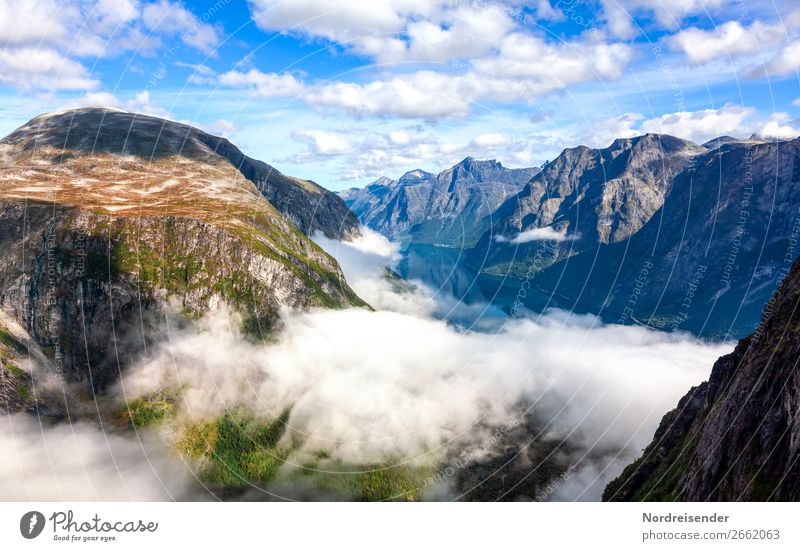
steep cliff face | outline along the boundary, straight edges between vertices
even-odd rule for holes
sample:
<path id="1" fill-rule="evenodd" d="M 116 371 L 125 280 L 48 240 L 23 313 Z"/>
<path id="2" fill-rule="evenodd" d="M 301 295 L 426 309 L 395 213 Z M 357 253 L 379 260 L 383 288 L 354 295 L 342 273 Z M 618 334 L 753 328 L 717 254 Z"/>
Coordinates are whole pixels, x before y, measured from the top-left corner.
<path id="1" fill-rule="evenodd" d="M 492 222 L 490 216 L 503 201 L 515 194 L 539 171 L 535 168 L 507 169 L 495 160 L 483 161 L 467 158 L 458 164 L 436 175 L 420 170 L 411 171 L 396 181 L 382 178 L 361 190 L 347 190 L 340 195 L 366 226 L 392 238 L 416 243 L 453 247 L 471 247 Z"/>
<path id="2" fill-rule="evenodd" d="M 524 258 L 543 255 L 542 239 L 526 239 L 523 233 L 539 228 L 549 228 L 570 242 L 555 255 L 549 250 L 546 255 L 553 261 L 581 250 L 626 239 L 638 231 L 663 204 L 672 187 L 673 178 L 698 155 L 707 153 L 707 149 L 688 141 L 666 135 L 649 134 L 635 138 L 615 140 L 607 149 L 592 149 L 582 146 L 565 150 L 542 170 L 520 193 L 508 199 L 492 216 L 492 227 L 481 239 L 478 247 L 470 255 L 474 264 L 481 264 L 490 274 L 520 268 L 526 272 Z M 524 260 L 515 265 L 515 258 Z"/>
<path id="3" fill-rule="evenodd" d="M 41 418 L 61 419 L 66 416 L 65 395 L 59 396 L 49 388 L 45 388 L 34 376 L 31 367 L 35 365 L 39 366 L 47 363 L 40 350 L 17 324 L 0 310 L 0 414 L 23 412 L 34 414 Z"/>
<path id="4" fill-rule="evenodd" d="M 166 310 L 179 309 L 189 318 L 226 302 L 241 313 L 248 333 L 267 336 L 277 322 L 279 308 L 334 307 L 363 304 L 344 280 L 339 265 L 285 218 L 240 170 L 191 132 L 157 119 L 145 118 L 143 123 L 131 124 L 133 114 L 99 110 L 80 110 L 81 124 L 69 125 L 69 113 L 44 118 L 45 125 L 33 121 L 0 143 L 0 307 L 14 317 L 40 345 L 55 367 L 70 379 L 85 381 L 100 389 L 113 380 L 130 355 L 145 350 Z M 53 118 L 68 125 L 65 131 Z"/>
<path id="5" fill-rule="evenodd" d="M 765 309 L 761 321 L 754 333 L 740 341 L 734 352 L 717 360 L 708 382 L 692 389 L 662 421 L 653 441 L 645 450 L 642 457 L 632 464 L 605 489 L 604 500 L 628 500 L 797 501 L 800 497 L 800 331 L 800 262 L 797 261 Z"/>

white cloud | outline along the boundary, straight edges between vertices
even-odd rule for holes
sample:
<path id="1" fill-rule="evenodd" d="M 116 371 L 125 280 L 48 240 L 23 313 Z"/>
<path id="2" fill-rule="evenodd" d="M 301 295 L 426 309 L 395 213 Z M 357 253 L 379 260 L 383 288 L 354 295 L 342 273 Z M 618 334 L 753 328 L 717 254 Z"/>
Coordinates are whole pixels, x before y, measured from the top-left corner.
<path id="1" fill-rule="evenodd" d="M 480 134 L 473 139 L 471 143 L 477 147 L 485 147 L 500 146 L 509 144 L 511 141 L 508 137 L 500 133 L 494 132 L 490 133 Z"/>
<path id="2" fill-rule="evenodd" d="M 592 38 L 592 34 L 576 42 L 565 42 L 557 45 L 551 44 L 538 37 L 518 33 L 514 33 L 505 38 L 499 48 L 499 55 L 476 60 L 473 63 L 479 73 L 496 77 L 525 79 L 533 81 L 535 87 L 547 92 L 578 82 L 596 80 L 615 80 L 619 78 L 631 55 L 630 47 L 622 44 L 609 44 Z"/>
<path id="3" fill-rule="evenodd" d="M 91 107 L 110 107 L 122 109 L 133 112 L 163 118 L 173 118 L 172 114 L 168 111 L 160 106 L 152 102 L 149 91 L 145 90 L 135 94 L 133 99 L 122 100 L 110 93 L 106 92 L 93 92 L 87 93 L 77 99 L 67 102 L 66 108 Z"/>
<path id="4" fill-rule="evenodd" d="M 337 133 L 318 130 L 301 130 L 293 133 L 293 138 L 310 144 L 314 155 L 340 155 L 348 153 L 352 151 L 350 144 L 343 136 Z"/>
<path id="5" fill-rule="evenodd" d="M 715 13 L 732 4 L 737 0 L 602 0 L 603 13 L 602 17 L 607 23 L 612 35 L 625 39 L 632 38 L 639 33 L 633 23 L 634 16 L 642 15 L 646 17 L 654 17 L 660 28 L 673 29 L 679 27 L 687 17 L 708 12 Z"/>
<path id="6" fill-rule="evenodd" d="M 357 52 L 371 56 L 379 63 L 387 63 L 403 61 L 441 62 L 454 59 L 468 59 L 488 54 L 515 26 L 510 10 L 489 3 L 480 5 L 462 4 L 456 9 L 447 12 L 446 16 L 436 20 L 423 19 L 410 21 L 407 25 L 403 35 L 377 35 L 360 37 L 355 48 Z"/>
<path id="7" fill-rule="evenodd" d="M 800 71 L 800 40 L 795 40 L 780 51 L 762 67 L 756 67 L 750 70 L 746 76 L 753 78 L 776 75 L 777 76 L 785 76 Z"/>
<path id="8" fill-rule="evenodd" d="M 219 85 L 237 88 L 245 88 L 253 90 L 255 95 L 262 98 L 277 97 L 290 97 L 302 94 L 306 89 L 304 84 L 293 75 L 288 73 L 279 74 L 275 73 L 264 73 L 256 69 L 251 69 L 246 72 L 232 70 L 218 76 Z"/>
<path id="9" fill-rule="evenodd" d="M 0 0 L 0 38 L 5 46 L 34 45 L 44 42 L 61 41 L 67 36 L 67 30 L 63 22 L 58 18 L 59 4 L 52 0 L 32 0 L 24 2 L 13 0 Z M 69 9 L 67 5 L 63 8 Z"/>
<path id="10" fill-rule="evenodd" d="M 765 137 L 782 138 L 795 138 L 800 136 L 800 121 L 793 119 L 786 113 L 779 112 L 772 114 L 770 118 L 756 133 L 761 136 Z"/>
<path id="11" fill-rule="evenodd" d="M 83 58 L 97 58 L 113 56 L 127 51 L 150 52 L 161 46 L 163 37 L 179 36 L 187 45 L 207 53 L 219 42 L 219 34 L 215 27 L 202 22 L 181 4 L 160 0 L 156 3 L 141 3 L 130 0 L 89 0 L 78 2 L 55 2 L 51 0 L 35 0 L 28 2 L 0 1 L 0 40 L 4 45 L 0 67 L 0 83 L 21 89 L 95 89 L 98 83 L 81 62 Z"/>
<path id="12" fill-rule="evenodd" d="M 214 135 L 230 138 L 242 130 L 242 127 L 226 119 L 219 119 L 214 122 L 208 124 L 198 123 L 198 126 L 207 132 Z"/>
<path id="13" fill-rule="evenodd" d="M 512 238 L 499 235 L 495 237 L 496 241 L 501 243 L 520 244 L 537 241 L 549 241 L 562 242 L 571 239 L 575 239 L 577 236 L 568 236 L 566 230 L 562 231 L 558 231 L 548 225 L 547 227 L 535 228 L 528 230 L 522 232 Z"/>
<path id="14" fill-rule="evenodd" d="M 26 415 L 6 416 L 0 426 L 0 498 L 22 500 L 184 499 L 192 497 L 191 474 L 162 446 L 173 440 L 182 423 L 218 415 L 243 403 L 257 414 L 270 415 L 291 407 L 288 424 L 293 440 L 291 462 L 303 462 L 306 455 L 324 449 L 336 459 L 357 463 L 390 459 L 434 465 L 456 452 L 494 452 L 491 440 L 495 427 L 519 426 L 526 411 L 549 430 L 538 438 L 564 443 L 565 462 L 576 463 L 588 454 L 600 459 L 578 464 L 569 488 L 561 489 L 558 499 L 599 498 L 598 475 L 613 476 L 649 442 L 660 419 L 691 386 L 706 378 L 715 359 L 732 348 L 729 344 L 714 345 L 639 327 L 603 326 L 597 318 L 556 311 L 530 319 L 515 319 L 491 332 L 465 331 L 430 317 L 430 295 L 418 289 L 399 291 L 386 284 L 379 293 L 410 296 L 403 312 L 356 309 L 284 313 L 283 331 L 269 344 L 249 342 L 238 333 L 239 320 L 222 309 L 206 316 L 195 326 L 171 327 L 169 340 L 156 344 L 146 358 L 134 363 L 105 402 L 110 407 L 161 388 L 181 388 L 176 422 L 160 431 L 170 437 L 162 440 L 151 430 L 141 430 L 135 439 L 124 433 L 102 432 L 87 423 L 43 427 Z M 354 279 L 379 281 L 383 266 L 397 258 L 397 246 L 369 232 L 353 243 L 332 244 L 346 273 Z"/>
<path id="15" fill-rule="evenodd" d="M 167 0 L 159 0 L 158 2 L 145 5 L 142 14 L 142 19 L 146 28 L 152 31 L 174 35 L 180 35 L 184 43 L 206 53 L 212 53 L 220 41 L 219 33 L 215 27 L 201 22 L 196 16 L 181 5 Z"/>
<path id="16" fill-rule="evenodd" d="M 576 143 L 596 148 L 601 148 L 608 147 L 616 138 L 631 138 L 641 133 L 637 127 L 644 118 L 641 114 L 635 113 L 626 113 L 616 117 L 607 118 L 592 122 L 589 126 L 588 131 L 582 133 L 573 141 Z"/>
<path id="17" fill-rule="evenodd" d="M 756 21 L 749 26 L 745 27 L 738 21 L 729 21 L 709 30 L 701 29 L 694 27 L 683 30 L 666 40 L 673 49 L 683 52 L 692 64 L 702 64 L 714 59 L 732 57 L 743 54 L 754 54 L 764 50 L 768 50 L 780 44 L 786 38 L 786 30 L 783 25 L 777 24 L 771 25 Z"/>
<path id="18" fill-rule="evenodd" d="M 754 134 L 766 137 L 788 138 L 800 135 L 797 122 L 788 113 L 778 112 L 765 115 L 754 108 L 732 104 L 727 104 L 717 109 L 710 108 L 696 111 L 681 111 L 647 119 L 641 114 L 629 113 L 619 117 L 599 120 L 591 124 L 591 132 L 579 136 L 573 141 L 593 147 L 607 147 L 615 138 L 628 138 L 648 133 L 668 134 L 698 143 L 703 143 L 717 137 L 727 135 L 739 138 L 746 138 Z"/>
<path id="19" fill-rule="evenodd" d="M 17 48 L 7 48 L 0 50 L 0 83 L 23 90 L 38 89 L 94 89 L 100 82 L 90 77 L 86 69 L 79 63 L 62 55 L 53 49 L 26 46 Z"/>
<path id="20" fill-rule="evenodd" d="M 631 48 L 623 44 L 606 43 L 600 33 L 589 32 L 573 42 L 549 42 L 524 30 L 514 16 L 523 4 L 516 2 L 459 3 L 450 1 L 380 0 L 365 10 L 360 4 L 348 1 L 301 0 L 297 2 L 255 0 L 250 3 L 257 24 L 264 29 L 298 33 L 318 38 L 344 42 L 344 47 L 352 52 L 372 58 L 376 63 L 460 61 L 450 71 L 424 70 L 378 77 L 366 82 L 305 83 L 304 100 L 315 107 L 342 110 L 353 116 L 385 116 L 431 119 L 468 115 L 474 104 L 484 102 L 528 102 L 580 82 L 619 79 L 631 57 Z M 276 89 L 283 92 L 268 92 L 267 96 L 298 95 L 302 90 L 294 79 L 291 86 L 262 86 L 256 81 L 267 77 L 254 68 L 247 73 L 237 70 L 229 72 L 219 84 L 235 87 L 250 87 L 257 91 Z M 536 10 L 548 17 L 559 17 L 547 2 L 540 2 Z M 268 84 L 273 85 L 278 75 L 268 75 Z"/>
<path id="21" fill-rule="evenodd" d="M 109 432 L 103 432 L 98 426 L 85 422 L 51 425 L 24 414 L 0 416 L 0 498 L 4 501 L 146 501 L 188 499 L 193 478 L 180 461 L 163 451 L 163 444 L 148 434 L 140 434 L 140 440 Z"/>
<path id="22" fill-rule="evenodd" d="M 241 402 L 262 414 L 274 414 L 291 405 L 289 428 L 304 441 L 296 442 L 299 455 L 324 449 L 344 461 L 362 462 L 390 457 L 400 460 L 439 461 L 449 453 L 482 443 L 492 428 L 521 421 L 520 411 L 528 407 L 541 423 L 549 427 L 547 438 L 566 439 L 576 458 L 594 450 L 614 456 L 607 461 L 616 474 L 623 464 L 615 456 L 631 460 L 650 439 L 660 418 L 690 386 L 706 377 L 714 360 L 731 346 L 693 342 L 690 338 L 636 327 L 604 326 L 594 317 L 555 312 L 533 319 L 510 320 L 495 332 L 467 332 L 431 318 L 424 294 L 407 302 L 405 312 L 356 309 L 286 314 L 282 334 L 270 345 L 248 343 L 237 334 L 237 321 L 220 312 L 202 319 L 199 329 L 176 329 L 169 339 L 128 372 L 123 381 L 129 398 L 163 387 L 182 387 L 181 410 L 195 419 L 218 414 Z M 335 247 L 344 270 L 355 279 L 375 279 L 392 251 L 392 246 L 370 238 L 359 244 L 341 244 Z M 396 291 L 386 284 L 380 293 L 415 296 L 419 290 Z"/>
<path id="23" fill-rule="evenodd" d="M 387 80 L 378 80 L 364 84 L 340 82 L 324 85 L 312 91 L 307 97 L 313 105 L 330 108 L 340 109 L 353 115 L 387 115 L 412 118 L 434 118 L 452 116 L 462 116 L 468 114 L 471 103 L 481 95 L 480 82 L 473 77 L 451 76 L 432 71 L 420 71 L 409 75 L 400 75 Z"/>
<path id="24" fill-rule="evenodd" d="M 433 163 L 439 170 L 452 165 L 469 156 L 485 159 L 498 159 L 514 166 L 528 166 L 531 161 L 533 152 L 541 149 L 541 139 L 537 136 L 523 136 L 498 132 L 480 133 L 469 139 L 457 140 L 452 137 L 446 138 L 435 136 L 427 127 L 407 126 L 383 132 L 355 127 L 322 130 L 316 129 L 293 131 L 292 136 L 295 140 L 306 144 L 306 149 L 285 159 L 293 164 L 314 163 L 327 158 L 338 160 L 338 174 L 344 179 L 350 180 L 384 175 L 393 170 L 408 170 Z"/>
<path id="25" fill-rule="evenodd" d="M 744 134 L 748 135 L 754 131 L 758 115 L 754 108 L 731 104 L 718 109 L 707 109 L 691 112 L 683 111 L 665 115 L 644 121 L 639 128 L 641 132 L 661 133 L 673 135 L 699 143 L 702 143 L 718 136 L 729 135 L 740 137 Z"/>
<path id="26" fill-rule="evenodd" d="M 601 0 L 601 4 L 603 9 L 601 16 L 605 22 L 609 33 L 614 37 L 625 40 L 634 38 L 639 32 L 630 14 L 624 5 L 615 0 Z"/>
<path id="27" fill-rule="evenodd" d="M 553 22 L 560 22 L 565 20 L 565 15 L 558 7 L 554 7 L 549 0 L 539 0 L 535 4 L 536 7 L 535 12 L 535 17 L 538 19 Z M 556 6 L 560 3 L 556 0 Z"/>

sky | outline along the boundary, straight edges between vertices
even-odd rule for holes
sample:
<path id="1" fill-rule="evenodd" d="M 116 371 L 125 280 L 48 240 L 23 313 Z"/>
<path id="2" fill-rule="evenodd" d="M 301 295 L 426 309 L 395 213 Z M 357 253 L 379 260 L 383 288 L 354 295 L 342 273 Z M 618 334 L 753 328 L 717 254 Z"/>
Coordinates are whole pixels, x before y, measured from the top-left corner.
<path id="1" fill-rule="evenodd" d="M 584 145 L 604 148 L 617 138 L 658 131 L 703 143 L 718 135 L 788 137 L 800 135 L 800 3 L 796 0 L 368 0 L 207 0 L 188 2 L 165 0 L 0 0 L 0 134 L 5 135 L 39 113 L 86 106 L 110 106 L 185 122 L 230 139 L 244 151 L 290 175 L 309 178 L 333 190 L 362 186 L 384 175 L 395 178 L 415 168 L 438 172 L 468 156 L 498 160 L 508 167 L 536 166 L 557 156 L 563 148 Z"/>

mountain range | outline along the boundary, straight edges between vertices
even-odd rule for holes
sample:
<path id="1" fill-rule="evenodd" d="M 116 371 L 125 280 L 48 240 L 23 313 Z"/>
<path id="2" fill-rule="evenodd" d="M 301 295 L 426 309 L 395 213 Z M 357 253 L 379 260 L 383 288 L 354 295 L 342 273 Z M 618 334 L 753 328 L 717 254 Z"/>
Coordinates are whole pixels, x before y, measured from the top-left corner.
<path id="1" fill-rule="evenodd" d="M 522 188 L 540 169 L 534 168 L 508 169 L 495 160 L 481 161 L 468 157 L 456 165 L 435 175 L 421 170 L 407 172 L 397 180 L 384 177 L 361 189 L 353 188 L 340 192 L 340 196 L 366 226 L 395 240 L 448 247 L 467 248 L 472 246 L 491 224 L 491 215 L 506 199 L 518 193 Z"/>
<path id="2" fill-rule="evenodd" d="M 439 204 L 463 204 L 460 193 L 474 198 L 476 190 L 493 189 L 499 205 L 492 211 L 488 200 L 478 209 L 448 210 L 462 231 L 454 231 L 420 206 L 413 209 L 417 217 L 396 217 L 397 212 L 408 212 L 409 198 L 419 184 L 381 180 L 359 191 L 349 190 L 342 195 L 366 226 L 406 242 L 461 248 L 467 265 L 478 274 L 486 295 L 538 311 L 554 307 L 600 315 L 605 321 L 643 324 L 667 330 L 685 330 L 711 338 L 744 337 L 758 321 L 760 311 L 794 259 L 800 207 L 798 157 L 799 140 L 779 140 L 720 138 L 701 145 L 667 135 L 649 134 L 633 138 L 617 139 L 608 148 L 594 149 L 583 146 L 567 149 L 541 169 L 520 169 L 514 175 L 534 174 L 518 191 L 502 200 L 502 194 L 515 186 L 471 186 L 471 194 L 458 188 L 463 179 L 448 179 L 448 175 L 468 173 L 467 166 L 501 166 L 493 161 L 465 161 L 432 179 L 426 173 L 414 170 L 415 182 L 451 181 L 454 186 L 437 185 Z"/>

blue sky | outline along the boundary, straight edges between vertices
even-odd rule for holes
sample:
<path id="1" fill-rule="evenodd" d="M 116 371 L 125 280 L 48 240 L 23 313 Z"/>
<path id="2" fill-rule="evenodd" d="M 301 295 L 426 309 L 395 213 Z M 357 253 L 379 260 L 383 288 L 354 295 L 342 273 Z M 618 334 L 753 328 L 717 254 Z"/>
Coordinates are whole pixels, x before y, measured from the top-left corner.
<path id="1" fill-rule="evenodd" d="M 188 122 L 229 138 L 245 151 L 289 174 L 312 179 L 332 189 L 365 185 L 383 174 L 395 177 L 415 167 L 437 172 L 467 156 L 498 159 L 508 166 L 532 166 L 554 157 L 564 148 L 577 145 L 606 146 L 615 138 L 650 132 L 668 133 L 701 142 L 720 134 L 792 137 L 800 134 L 800 3 L 795 0 L 469 0 L 212 0 L 180 3 L 170 0 L 35 0 L 28 2 L 0 0 L 0 133 L 5 134 L 41 112 L 80 106 L 111 106 Z"/>

